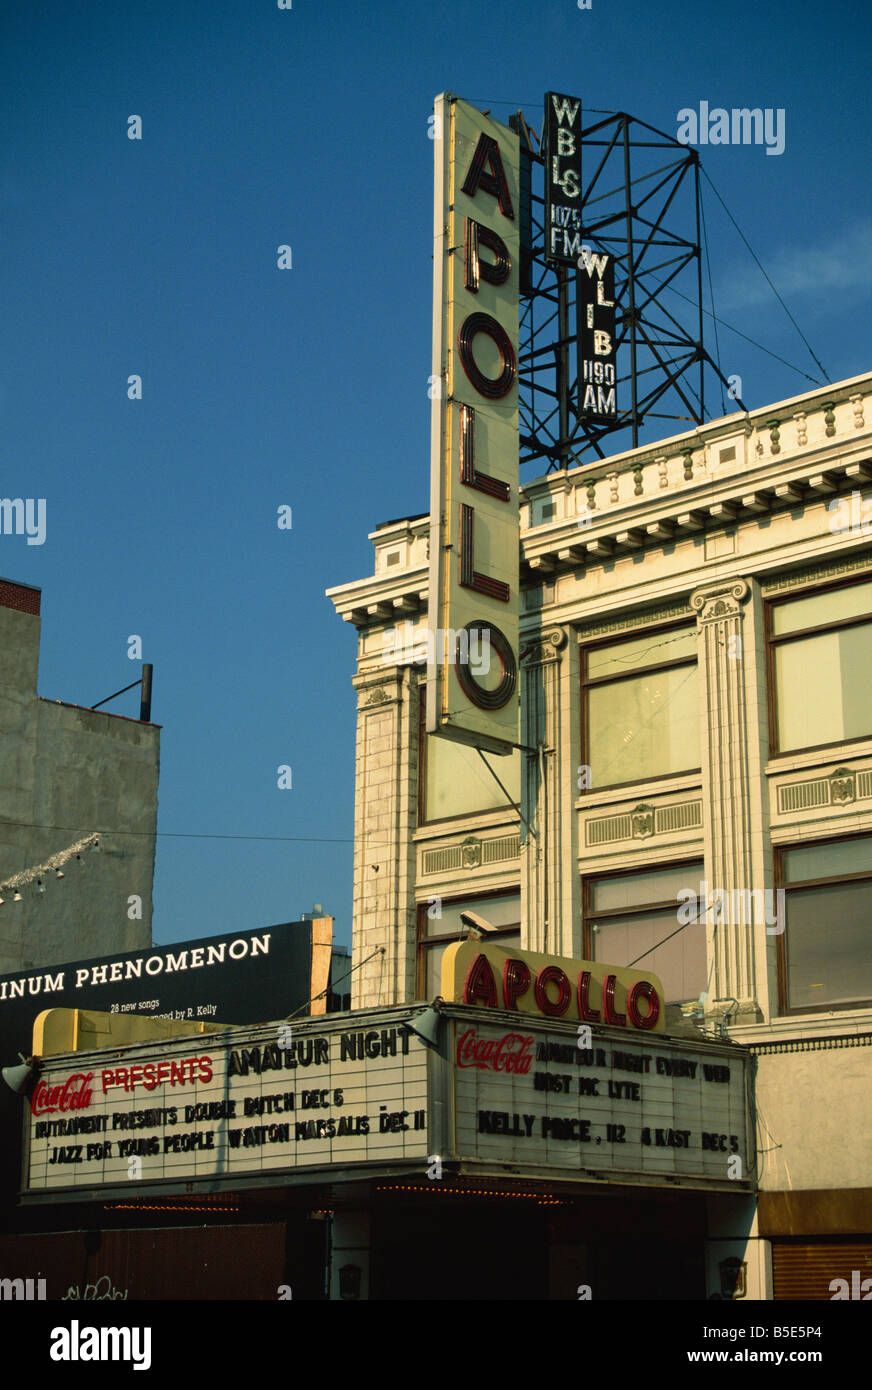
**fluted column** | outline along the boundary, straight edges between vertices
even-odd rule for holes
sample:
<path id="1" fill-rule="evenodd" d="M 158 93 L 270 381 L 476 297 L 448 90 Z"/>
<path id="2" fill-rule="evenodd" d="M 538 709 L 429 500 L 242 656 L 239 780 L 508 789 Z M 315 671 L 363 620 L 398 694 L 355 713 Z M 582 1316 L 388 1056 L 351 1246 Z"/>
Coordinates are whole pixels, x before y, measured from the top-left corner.
<path id="1" fill-rule="evenodd" d="M 745 631 L 745 605 L 750 593 L 749 583 L 741 578 L 702 586 L 692 593 L 689 602 L 698 615 L 701 700 L 701 751 L 705 839 L 705 877 L 710 894 L 718 890 L 724 895 L 720 912 L 713 906 L 706 913 L 708 970 L 714 962 L 710 999 L 736 999 L 741 1013 L 757 1012 L 755 997 L 755 934 L 766 932 L 765 907 L 760 897 L 754 897 L 756 860 L 751 827 L 761 819 L 754 812 L 754 803 L 761 795 L 756 764 L 752 769 L 751 747 L 757 739 L 749 734 L 746 649 L 753 668 L 754 647 Z"/>
<path id="2" fill-rule="evenodd" d="M 570 678 L 566 632 L 556 626 L 521 643 L 524 651 L 522 699 L 522 742 L 529 747 L 542 747 L 538 756 L 522 754 L 522 813 L 535 835 L 522 823 L 522 902 L 523 944 L 526 949 L 558 955 L 573 955 L 573 926 L 578 874 L 571 842 L 573 792 L 568 779 L 574 768 L 571 750 L 573 742 L 568 724 L 572 704 L 568 688 Z"/>
<path id="3" fill-rule="evenodd" d="M 352 961 L 354 972 L 351 978 L 352 1009 L 405 1003 L 415 997 L 414 831 L 416 820 L 418 679 L 408 667 L 358 675 L 353 681 L 358 693 L 358 716 L 356 760 Z"/>

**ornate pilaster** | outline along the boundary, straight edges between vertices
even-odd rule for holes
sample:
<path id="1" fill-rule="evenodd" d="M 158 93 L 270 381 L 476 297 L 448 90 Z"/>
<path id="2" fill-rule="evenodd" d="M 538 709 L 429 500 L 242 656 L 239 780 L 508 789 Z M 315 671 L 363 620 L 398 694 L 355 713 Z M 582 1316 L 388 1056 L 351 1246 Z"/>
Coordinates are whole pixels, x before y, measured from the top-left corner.
<path id="1" fill-rule="evenodd" d="M 371 957 L 351 978 L 352 1009 L 404 1003 L 414 998 L 415 966 L 414 857 L 413 833 L 416 819 L 418 682 L 411 668 L 388 668 L 354 677 L 353 684 L 359 693 L 356 755 L 352 967 Z"/>
<path id="2" fill-rule="evenodd" d="M 539 754 L 522 754 L 521 806 L 524 819 L 534 832 L 521 823 L 522 905 L 522 945 L 527 950 L 572 956 L 577 888 L 576 856 L 571 843 L 573 823 L 571 808 L 576 796 L 567 779 L 574 771 L 571 750 L 573 743 L 569 723 L 572 704 L 569 691 L 570 675 L 566 632 L 557 626 L 522 641 L 522 744 L 540 749 Z"/>
<path id="3" fill-rule="evenodd" d="M 752 827 L 759 818 L 757 775 L 752 776 L 745 657 L 745 605 L 751 590 L 744 578 L 702 586 L 690 595 L 690 604 L 698 616 L 701 689 L 701 749 L 705 842 L 705 877 L 709 895 L 720 894 L 720 906 L 711 906 L 705 914 L 709 970 L 714 959 L 710 998 L 738 1000 L 741 1013 L 757 1013 L 755 979 L 755 935 L 767 931 L 763 895 L 753 896 L 753 889 L 764 887 L 755 873 Z"/>

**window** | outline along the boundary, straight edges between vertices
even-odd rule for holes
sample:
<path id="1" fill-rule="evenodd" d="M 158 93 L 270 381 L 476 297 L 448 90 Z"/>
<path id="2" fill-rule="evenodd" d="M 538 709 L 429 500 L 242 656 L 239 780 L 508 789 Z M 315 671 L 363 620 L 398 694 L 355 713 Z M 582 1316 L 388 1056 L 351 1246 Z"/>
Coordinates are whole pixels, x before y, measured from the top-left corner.
<path id="1" fill-rule="evenodd" d="M 677 628 L 661 629 L 617 642 L 586 648 L 582 655 L 583 700 L 582 761 L 591 767 L 591 789 L 639 782 L 700 768 L 696 625 Z"/>
<path id="2" fill-rule="evenodd" d="M 868 698 L 868 687 L 872 674 L 872 582 L 864 581 L 769 605 L 772 753 L 826 745 L 872 735 L 872 710 Z"/>
<path id="3" fill-rule="evenodd" d="M 654 870 L 586 880 L 584 899 L 583 950 L 585 958 L 616 966 L 652 972 L 660 977 L 668 1004 L 695 1000 L 706 988 L 706 930 L 703 920 L 682 926 L 678 912 L 687 899 L 678 897 L 680 890 L 690 890 L 702 897 L 700 882 L 703 878 L 702 860 Z"/>
<path id="4" fill-rule="evenodd" d="M 824 1008 L 846 1008 L 872 1002 L 872 958 L 869 921 L 872 914 L 872 837 L 866 836 L 782 849 L 777 853 L 778 881 L 784 892 L 785 931 L 777 938 L 780 1012 L 792 1013 Z"/>
<path id="5" fill-rule="evenodd" d="M 425 727 L 425 689 L 422 685 L 420 693 L 419 762 L 419 824 L 448 819 L 509 807 L 509 801 L 490 772 L 476 749 L 441 737 L 427 735 Z M 516 805 L 520 799 L 520 753 L 516 751 L 509 756 L 485 755 Z"/>
<path id="6" fill-rule="evenodd" d="M 460 912 L 468 909 L 476 912 L 498 929 L 486 938 L 499 946 L 520 945 L 520 891 L 514 890 L 503 894 L 485 894 L 463 899 L 448 899 L 432 898 L 418 907 L 418 970 L 417 989 L 419 998 L 432 999 L 441 993 L 441 969 L 442 957 L 447 946 L 466 937 L 467 930 L 460 920 Z"/>

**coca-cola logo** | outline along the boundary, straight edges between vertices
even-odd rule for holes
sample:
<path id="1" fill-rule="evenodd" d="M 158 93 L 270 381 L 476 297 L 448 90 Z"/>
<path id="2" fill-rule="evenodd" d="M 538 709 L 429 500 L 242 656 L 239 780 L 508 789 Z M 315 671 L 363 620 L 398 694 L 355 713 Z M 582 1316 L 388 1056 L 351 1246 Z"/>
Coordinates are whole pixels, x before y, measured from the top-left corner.
<path id="1" fill-rule="evenodd" d="M 69 1076 L 65 1082 L 57 1085 L 50 1085 L 44 1080 L 39 1081 L 31 1099 L 31 1111 L 35 1115 L 59 1111 L 77 1110 L 90 1107 L 92 1092 L 88 1083 L 93 1079 L 93 1072 L 88 1073 L 75 1073 Z"/>
<path id="2" fill-rule="evenodd" d="M 458 1038 L 456 1054 L 457 1066 L 463 1068 L 470 1067 L 524 1075 L 528 1073 L 533 1059 L 534 1036 L 511 1032 L 499 1038 L 480 1038 L 475 1030 L 470 1027 Z"/>

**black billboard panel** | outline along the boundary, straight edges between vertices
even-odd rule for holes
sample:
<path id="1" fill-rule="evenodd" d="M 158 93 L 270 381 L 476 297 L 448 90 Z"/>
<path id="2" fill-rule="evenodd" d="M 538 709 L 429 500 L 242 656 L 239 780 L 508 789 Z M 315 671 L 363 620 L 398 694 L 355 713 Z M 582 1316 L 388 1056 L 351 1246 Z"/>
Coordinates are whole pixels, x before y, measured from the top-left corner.
<path id="1" fill-rule="evenodd" d="M 550 264 L 575 266 L 581 253 L 581 99 L 550 92 L 545 97 L 544 139 L 545 149 L 545 261 Z"/>
<path id="2" fill-rule="evenodd" d="M 0 1043 L 4 1065 L 15 1062 L 16 1051 L 31 1052 L 33 1021 L 43 1010 L 60 1007 L 84 1009 L 107 1013 L 134 1014 L 183 1021 L 188 1020 L 248 1025 L 282 1019 L 299 1009 L 301 1018 L 309 1015 L 308 1002 L 313 996 L 313 923 L 307 920 L 153 947 L 115 955 L 63 963 L 0 976 Z"/>

